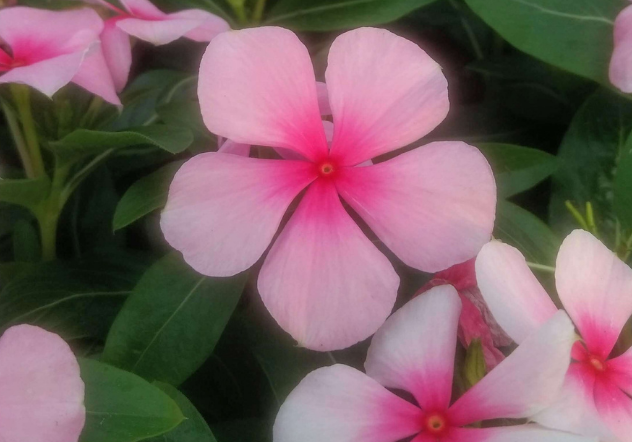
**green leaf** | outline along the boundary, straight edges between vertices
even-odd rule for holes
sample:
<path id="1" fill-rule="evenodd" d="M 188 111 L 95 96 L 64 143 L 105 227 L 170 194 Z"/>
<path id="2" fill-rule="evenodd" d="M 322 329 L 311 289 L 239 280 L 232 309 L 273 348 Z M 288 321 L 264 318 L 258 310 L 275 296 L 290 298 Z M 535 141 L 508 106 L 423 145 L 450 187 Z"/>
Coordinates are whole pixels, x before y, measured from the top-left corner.
<path id="1" fill-rule="evenodd" d="M 623 227 L 632 231 L 632 136 L 628 138 L 620 157 L 614 183 L 614 209 L 617 216 Z"/>
<path id="2" fill-rule="evenodd" d="M 239 300 L 245 283 L 245 275 L 229 278 L 207 278 L 195 272 L 175 253 L 167 256 L 151 267 L 143 276 L 114 322 L 107 339 L 102 360 L 138 374 L 150 380 L 156 380 L 178 385 L 196 371 L 212 352 Z"/>
<path id="3" fill-rule="evenodd" d="M 613 47 L 613 24 L 617 14 L 630 3 L 625 0 L 465 0 L 473 11 L 510 43 L 522 51 L 553 65 L 604 84 L 608 84 L 608 66 Z"/>
<path id="4" fill-rule="evenodd" d="M 28 262 L 33 263 L 39 261 L 41 256 L 40 243 L 37 229 L 33 223 L 25 220 L 18 220 L 15 224 L 13 232 L 13 237 L 14 259 L 19 262 Z"/>
<path id="5" fill-rule="evenodd" d="M 505 201 L 499 201 L 497 208 L 496 224 L 494 232 L 495 237 L 519 249 L 528 261 L 545 265 L 554 265 L 559 247 L 561 243 L 559 239 L 544 222 L 528 211 L 512 203 Z"/>
<path id="6" fill-rule="evenodd" d="M 470 388 L 476 384 L 487 374 L 487 370 L 482 345 L 480 339 L 474 339 L 467 348 L 463 368 L 463 376 L 466 383 L 466 387 Z"/>
<path id="7" fill-rule="evenodd" d="M 164 392 L 136 375 L 90 359 L 80 359 L 81 376 L 85 383 L 86 423 L 79 442 L 134 442 L 162 434 L 175 428 L 184 418 L 176 403 Z"/>
<path id="8" fill-rule="evenodd" d="M 431 3 L 436 0 L 279 0 L 270 12 L 267 24 L 279 24 L 296 30 L 307 31 L 325 31 L 374 25 L 391 22 L 403 16 L 416 9 Z"/>
<path id="9" fill-rule="evenodd" d="M 125 193 L 117 205 L 113 221 L 113 230 L 115 231 L 127 226 L 154 211 L 163 207 L 167 200 L 169 185 L 176 172 L 181 166 L 183 162 L 176 162 L 168 164 L 135 182 Z"/>
<path id="10" fill-rule="evenodd" d="M 216 437 L 218 442 L 272 442 L 272 429 L 270 424 L 263 420 L 257 419 L 244 419 L 242 420 L 223 422 L 213 425 L 212 429 Z"/>
<path id="11" fill-rule="evenodd" d="M 118 149 L 141 145 L 150 145 L 164 150 L 174 154 L 184 151 L 193 141 L 193 136 L 189 130 L 180 127 L 157 124 L 118 132 L 100 131 L 84 129 L 78 129 L 61 139 L 50 143 L 51 149 L 65 159 L 79 158 L 90 155 L 97 155 L 111 149 Z"/>
<path id="12" fill-rule="evenodd" d="M 187 397 L 171 385 L 159 382 L 154 382 L 154 384 L 173 399 L 179 407 L 186 419 L 173 430 L 158 437 L 147 440 L 146 442 L 216 442 L 214 435 L 203 417 Z"/>
<path id="13" fill-rule="evenodd" d="M 495 143 L 480 143 L 476 146 L 481 150 L 489 162 L 494 172 L 498 188 L 499 197 L 506 198 L 531 188 L 551 175 L 557 168 L 557 161 L 556 157 L 540 150 L 515 145 Z"/>
<path id="14" fill-rule="evenodd" d="M 32 211 L 36 210 L 37 206 L 48 197 L 50 190 L 50 182 L 47 176 L 35 179 L 0 179 L 0 201 L 19 205 Z"/>

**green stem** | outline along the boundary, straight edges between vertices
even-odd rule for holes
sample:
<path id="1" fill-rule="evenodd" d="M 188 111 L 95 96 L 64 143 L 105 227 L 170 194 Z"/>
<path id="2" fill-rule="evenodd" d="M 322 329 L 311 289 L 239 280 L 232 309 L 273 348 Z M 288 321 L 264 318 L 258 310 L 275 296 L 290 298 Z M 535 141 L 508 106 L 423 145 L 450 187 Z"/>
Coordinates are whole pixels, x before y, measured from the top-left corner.
<path id="1" fill-rule="evenodd" d="M 65 203 L 64 194 L 63 195 L 64 185 L 68 176 L 69 170 L 69 166 L 62 166 L 56 168 L 51 186 L 51 190 L 48 199 L 44 202 L 42 207 L 37 216 L 40 227 L 42 250 L 42 259 L 45 261 L 53 261 L 56 257 L 56 243 L 58 222 Z"/>
<path id="2" fill-rule="evenodd" d="M 245 9 L 245 0 L 227 0 L 241 24 L 245 24 L 248 20 L 247 15 Z"/>
<path id="3" fill-rule="evenodd" d="M 527 264 L 531 269 L 538 270 L 549 273 L 555 273 L 555 267 L 529 262 L 527 262 Z"/>
<path id="4" fill-rule="evenodd" d="M 266 0 L 257 0 L 255 4 L 254 9 L 252 15 L 252 23 L 256 25 L 260 23 L 262 19 L 264 10 L 265 10 Z"/>
<path id="5" fill-rule="evenodd" d="M 45 170 L 37 133 L 31 107 L 30 98 L 30 89 L 26 85 L 12 84 L 11 88 L 15 101 L 18 114 L 22 124 L 27 147 L 33 170 L 34 177 L 45 176 Z"/>
<path id="6" fill-rule="evenodd" d="M 18 121 L 12 109 L 4 102 L 2 102 L 2 106 L 8 126 L 17 149 L 27 177 L 30 178 L 35 178 L 35 172 L 28 150 L 27 146 Z"/>
<path id="7" fill-rule="evenodd" d="M 91 127 L 104 101 L 101 97 L 95 95 L 92 99 L 89 106 L 80 123 L 80 127 Z"/>

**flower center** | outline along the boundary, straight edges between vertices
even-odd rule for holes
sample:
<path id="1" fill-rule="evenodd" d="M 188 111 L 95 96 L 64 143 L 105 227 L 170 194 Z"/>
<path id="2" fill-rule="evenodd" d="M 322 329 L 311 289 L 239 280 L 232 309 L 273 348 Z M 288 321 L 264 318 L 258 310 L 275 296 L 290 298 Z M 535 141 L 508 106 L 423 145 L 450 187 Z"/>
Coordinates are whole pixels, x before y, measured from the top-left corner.
<path id="1" fill-rule="evenodd" d="M 588 357 L 587 362 L 595 371 L 600 372 L 604 372 L 606 371 L 607 365 L 605 361 L 601 358 L 594 355 L 592 355 Z"/>
<path id="2" fill-rule="evenodd" d="M 448 428 L 448 423 L 446 418 L 443 414 L 439 413 L 432 413 L 425 416 L 424 421 L 424 429 L 429 433 L 433 435 L 438 435 L 444 433 Z"/>
<path id="3" fill-rule="evenodd" d="M 329 176 L 330 176 L 335 172 L 335 168 L 333 164 L 327 161 L 322 163 L 318 166 L 318 171 L 320 175 L 324 177 Z"/>

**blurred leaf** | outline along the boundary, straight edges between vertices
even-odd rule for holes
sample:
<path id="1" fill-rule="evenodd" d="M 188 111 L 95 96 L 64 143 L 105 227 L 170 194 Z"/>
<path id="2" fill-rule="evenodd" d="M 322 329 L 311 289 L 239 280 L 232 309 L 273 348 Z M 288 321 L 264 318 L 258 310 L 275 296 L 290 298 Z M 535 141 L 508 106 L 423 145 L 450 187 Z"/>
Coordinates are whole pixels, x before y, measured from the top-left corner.
<path id="1" fill-rule="evenodd" d="M 85 383 L 86 423 L 80 439 L 81 442 L 134 442 L 162 434 L 175 428 L 184 418 L 176 403 L 164 392 L 136 375 L 90 359 L 80 359 L 81 376 Z"/>
<path id="2" fill-rule="evenodd" d="M 561 243 L 559 239 L 544 222 L 528 211 L 512 203 L 505 201 L 499 201 L 497 208 L 496 224 L 493 236 L 519 249 L 528 261 L 545 265 L 554 265 L 559 247 Z"/>
<path id="3" fill-rule="evenodd" d="M 272 442 L 272 433 L 271 424 L 259 419 L 245 419 L 243 420 L 224 422 L 213 425 L 212 428 L 218 442 Z"/>
<path id="4" fill-rule="evenodd" d="M 159 116 L 166 124 L 188 128 L 196 134 L 201 134 L 211 139 L 211 136 L 203 121 L 199 103 L 192 100 L 179 100 L 159 105 L 156 110 Z"/>
<path id="5" fill-rule="evenodd" d="M 207 278 L 194 271 L 174 252 L 153 265 L 143 276 L 114 322 L 107 339 L 102 360 L 138 374 L 150 380 L 156 380 L 178 385 L 188 378 L 211 354 L 238 302 L 245 284 L 245 274 L 230 278 Z"/>
<path id="6" fill-rule="evenodd" d="M 0 179 L 0 201 L 19 205 L 27 208 L 33 211 L 43 201 L 48 197 L 50 190 L 50 182 L 47 176 L 35 179 Z"/>
<path id="7" fill-rule="evenodd" d="M 623 227 L 632 231 L 632 136 L 628 138 L 620 157 L 616 173 L 614 184 L 614 209 L 617 216 Z"/>
<path id="8" fill-rule="evenodd" d="M 601 231 L 614 232 L 614 218 L 612 210 L 613 186 L 614 173 L 618 155 L 622 152 L 628 135 L 632 129 L 632 102 L 614 93 L 604 90 L 599 90 L 589 98 L 576 114 L 563 140 L 558 153 L 559 169 L 553 176 L 553 191 L 550 207 L 550 218 L 552 227 L 561 235 L 565 235 L 578 226 L 565 207 L 565 201 L 570 200 L 578 207 L 583 207 L 587 201 L 593 204 Z"/>
<path id="9" fill-rule="evenodd" d="M 168 164 L 135 182 L 125 193 L 117 205 L 115 215 L 114 213 L 113 228 L 115 231 L 127 226 L 146 215 L 164 206 L 167 200 L 169 186 L 176 172 L 181 166 L 183 162 L 179 162 L 181 161 Z"/>
<path id="10" fill-rule="evenodd" d="M 467 4 L 486 22 L 504 38 L 519 49 L 546 62 L 583 76 L 605 84 L 609 84 L 607 75 L 609 62 L 613 46 L 613 23 L 618 13 L 630 3 L 625 0 L 474 0 L 466 0 Z"/>
<path id="11" fill-rule="evenodd" d="M 19 220 L 14 224 L 13 237 L 14 257 L 17 262 L 38 262 L 41 256 L 39 235 L 37 229 L 34 224 L 25 220 Z"/>
<path id="12" fill-rule="evenodd" d="M 487 373 L 486 364 L 484 356 L 483 349 L 480 339 L 474 339 L 467 348 L 463 368 L 462 366 L 464 380 L 468 389 L 478 383 Z"/>
<path id="13" fill-rule="evenodd" d="M 18 262 L 4 262 L 0 264 L 0 287 L 5 285 L 25 272 L 33 268 L 37 265 L 32 263 Z"/>
<path id="14" fill-rule="evenodd" d="M 214 435 L 203 417 L 191 402 L 187 398 L 187 397 L 171 385 L 159 382 L 154 382 L 154 384 L 173 399 L 179 407 L 185 418 L 176 428 L 169 432 L 160 436 L 146 440 L 146 442 L 216 442 Z"/>
<path id="15" fill-rule="evenodd" d="M 271 10 L 268 17 L 267 24 L 283 25 L 295 30 L 308 31 L 325 31 L 365 26 L 376 25 L 393 21 L 420 7 L 431 3 L 436 0 L 279 0 Z"/>
<path id="16" fill-rule="evenodd" d="M 489 162 L 494 172 L 498 188 L 499 197 L 506 198 L 531 188 L 551 175 L 557 168 L 557 161 L 556 157 L 540 150 L 515 145 L 495 143 L 480 143 L 476 146 L 481 150 Z"/>
<path id="17" fill-rule="evenodd" d="M 193 7 L 206 10 L 227 20 L 231 25 L 234 28 L 235 23 L 229 12 L 230 8 L 226 4 L 226 0 L 155 0 L 155 5 L 160 5 L 164 4 L 168 6 L 170 5 L 174 7 L 174 10 L 180 10 Z"/>

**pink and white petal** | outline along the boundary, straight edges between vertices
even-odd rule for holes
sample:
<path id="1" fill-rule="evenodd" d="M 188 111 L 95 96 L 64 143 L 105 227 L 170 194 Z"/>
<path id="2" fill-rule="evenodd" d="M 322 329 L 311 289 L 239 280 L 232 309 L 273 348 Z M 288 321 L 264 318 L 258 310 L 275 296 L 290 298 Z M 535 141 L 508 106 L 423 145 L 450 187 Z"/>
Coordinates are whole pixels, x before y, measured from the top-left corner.
<path id="1" fill-rule="evenodd" d="M 365 367 L 367 375 L 386 387 L 404 390 L 412 393 L 423 410 L 447 409 L 451 398 L 458 323 L 461 310 L 461 301 L 454 287 L 447 285 L 433 288 L 410 301 L 389 318 L 374 336 L 368 351 Z"/>
<path id="2" fill-rule="evenodd" d="M 447 442 L 598 442 L 596 438 L 590 438 L 571 433 L 553 430 L 537 425 L 529 424 L 527 425 L 520 425 L 489 428 L 462 428 L 454 429 L 449 436 Z"/>
<path id="3" fill-rule="evenodd" d="M 632 442 L 632 399 L 622 391 L 614 384 L 607 381 L 597 380 L 595 384 L 595 389 L 594 394 L 596 406 L 602 419 L 618 439 L 618 442 Z M 610 439 L 605 442 L 614 442 L 616 439 Z"/>
<path id="4" fill-rule="evenodd" d="M 122 105 L 116 91 L 115 84 L 100 44 L 96 44 L 89 52 L 84 59 L 79 70 L 71 81 L 108 102 L 115 105 Z"/>
<path id="5" fill-rule="evenodd" d="M 223 33 L 217 36 L 209 45 L 201 64 L 198 94 L 205 123 L 211 132 L 241 143 L 290 149 L 311 160 L 319 160 L 327 156 L 328 150 L 319 112 L 315 81 L 310 57 L 306 48 L 291 31 L 275 27 L 261 27 Z"/>
<path id="6" fill-rule="evenodd" d="M 69 83 L 78 72 L 84 59 L 84 52 L 77 52 L 45 60 L 31 65 L 19 67 L 13 69 L 0 76 L 0 84 L 9 83 L 16 83 L 28 85 L 50 97 L 61 88 Z"/>
<path id="7" fill-rule="evenodd" d="M 597 438 L 604 442 L 616 442 L 616 439 L 601 419 L 596 408 L 593 394 L 595 383 L 594 371 L 586 369 L 585 365 L 572 363 L 568 371 L 560 394 L 553 404 L 531 418 L 532 420 L 548 428 L 571 432 Z"/>
<path id="8" fill-rule="evenodd" d="M 612 381 L 628 394 L 632 396 L 632 347 L 623 354 L 613 359 L 607 361 L 607 365 L 608 373 Z"/>
<path id="9" fill-rule="evenodd" d="M 237 143 L 231 140 L 226 140 L 222 142 L 220 148 L 218 149 L 218 153 L 227 153 L 247 157 L 250 155 L 251 147 L 250 145 L 246 144 Z"/>
<path id="10" fill-rule="evenodd" d="M 515 351 L 479 382 L 458 399 L 450 410 L 450 420 L 456 425 L 461 426 L 484 420 L 503 418 L 528 418 L 540 412 L 555 401 L 561 390 L 571 359 L 571 349 L 575 340 L 574 327 L 567 314 L 561 310 L 535 332 L 524 340 Z"/>
<path id="11" fill-rule="evenodd" d="M 556 263 L 556 284 L 558 293 L 566 310 L 575 323 L 590 352 L 605 358 L 609 355 L 622 329 L 632 312 L 632 270 L 604 245 L 588 232 L 581 230 L 574 230 L 564 241 L 559 251 Z"/>
<path id="12" fill-rule="evenodd" d="M 146 42 L 156 45 L 164 45 L 172 42 L 180 38 L 197 27 L 199 23 L 195 21 L 186 19 L 147 20 L 139 18 L 123 18 L 117 22 L 117 26 L 126 33 Z"/>
<path id="13" fill-rule="evenodd" d="M 329 367 L 321 368 L 307 375 L 288 397 L 278 413 L 273 430 L 273 438 L 275 442 L 394 442 L 413 435 L 420 431 L 423 414 L 421 410 L 390 392 L 368 376 L 350 367 L 342 365 L 334 365 Z"/>
<path id="14" fill-rule="evenodd" d="M 316 82 L 318 103 L 320 112 L 322 116 L 326 116 L 331 115 L 331 108 L 329 104 L 328 90 L 325 82 Z M 333 138 L 333 132 L 332 134 L 332 138 L 327 140 L 331 141 Z"/>
<path id="15" fill-rule="evenodd" d="M 3 71 L 10 69 L 10 65 L 12 64 L 13 60 L 0 46 L 0 70 Z"/>
<path id="16" fill-rule="evenodd" d="M 0 439 L 4 442 L 77 442 L 85 421 L 84 394 L 84 386 L 77 361 L 68 345 L 58 336 L 40 328 L 27 325 L 20 325 L 8 329 L 0 339 Z"/>
<path id="17" fill-rule="evenodd" d="M 107 20 L 105 23 L 104 29 L 100 36 L 102 49 L 104 57 L 111 74 L 117 92 L 122 91 L 127 83 L 132 63 L 132 51 L 130 37 L 115 24 L 121 19 L 117 17 Z"/>
<path id="18" fill-rule="evenodd" d="M 614 35 L 614 50 L 611 59 L 609 69 L 609 78 L 611 83 L 625 93 L 632 93 L 632 5 L 622 11 L 618 16 L 615 22 Z"/>
<path id="19" fill-rule="evenodd" d="M 418 148 L 387 161 L 368 167 L 341 168 L 336 179 L 336 185 L 343 198 L 366 222 L 379 238 L 407 265 L 428 272 L 441 270 L 474 257 L 483 245 L 490 240 L 495 217 L 496 189 L 492 172 L 486 160 L 476 148 L 460 142 L 437 142 Z"/>
<path id="20" fill-rule="evenodd" d="M 155 6 L 148 0 L 120 0 L 120 2 L 127 11 L 132 15 L 139 18 L 150 20 L 157 20 L 165 17 L 167 15 Z"/>
<path id="21" fill-rule="evenodd" d="M 207 11 L 196 9 L 190 9 L 167 15 L 171 19 L 184 19 L 191 20 L 197 23 L 196 27 L 184 35 L 185 37 L 198 42 L 209 42 L 219 34 L 230 30 L 230 25 L 223 19 Z"/>
<path id="22" fill-rule="evenodd" d="M 222 153 L 206 153 L 197 156 L 186 162 L 176 174 L 171 184 L 167 203 L 162 213 L 160 224 L 166 240 L 173 247 L 183 253 L 185 261 L 198 272 L 210 276 L 231 276 L 249 268 L 259 259 L 272 240 L 290 203 L 315 177 L 315 171 L 310 163 L 275 160 L 263 160 Z"/>
<path id="23" fill-rule="evenodd" d="M 382 325 L 392 310 L 397 294 L 399 278 L 388 260 L 363 233 L 343 208 L 332 181 L 320 178 L 311 185 L 297 209 L 273 246 L 264 263 L 258 281 L 258 287 L 264 303 L 281 327 L 293 336 L 300 345 L 314 350 L 325 351 L 345 348 L 369 337 Z"/>
<path id="24" fill-rule="evenodd" d="M 329 53 L 326 77 L 330 105 L 336 130 L 332 148 L 332 157 L 342 165 L 355 165 L 379 155 L 412 143 L 430 132 L 446 117 L 449 109 L 447 82 L 439 65 L 416 44 L 383 29 L 361 28 L 344 33 L 333 42 Z"/>
<path id="25" fill-rule="evenodd" d="M 497 241 L 491 241 L 482 248 L 476 260 L 476 274 L 478 285 L 482 295 L 494 318 L 500 326 L 515 342 L 520 343 L 536 330 L 556 313 L 557 309 L 547 293 L 530 270 L 523 255 L 515 248 Z"/>

